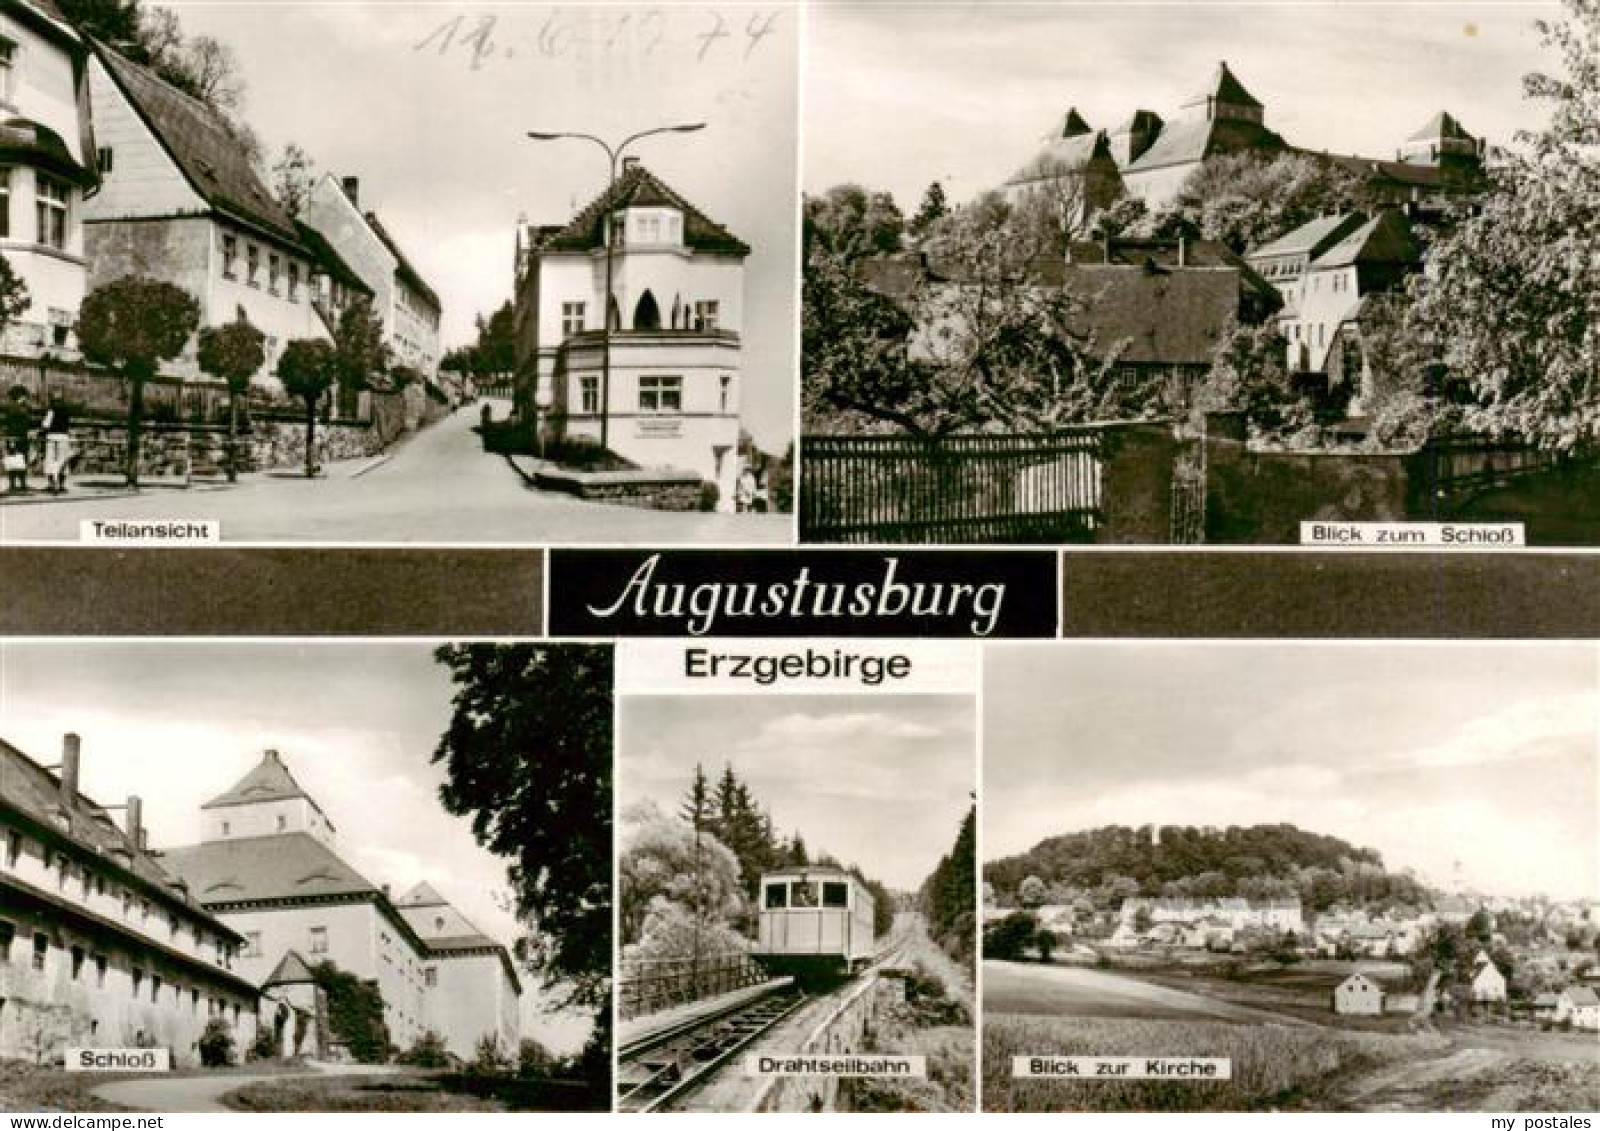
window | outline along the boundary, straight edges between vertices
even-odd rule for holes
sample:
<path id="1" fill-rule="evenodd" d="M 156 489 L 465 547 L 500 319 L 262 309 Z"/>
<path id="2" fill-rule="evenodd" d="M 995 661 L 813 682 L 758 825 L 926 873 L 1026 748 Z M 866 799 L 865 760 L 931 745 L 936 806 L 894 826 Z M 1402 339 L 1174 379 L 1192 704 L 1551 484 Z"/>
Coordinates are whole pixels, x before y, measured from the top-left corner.
<path id="1" fill-rule="evenodd" d="M 108 966 L 108 962 L 106 956 L 102 954 L 96 954 L 94 957 L 94 962 L 96 974 L 96 984 L 97 988 L 104 988 Z"/>
<path id="2" fill-rule="evenodd" d="M 328 950 L 327 928 L 320 926 L 314 926 L 309 929 L 310 939 L 309 949 L 312 954 L 325 954 Z"/>
<path id="3" fill-rule="evenodd" d="M 74 946 L 71 950 L 71 979 L 75 981 L 80 979 L 85 958 L 85 951 L 80 947 Z"/>
<path id="4" fill-rule="evenodd" d="M 643 413 L 677 413 L 682 411 L 682 376 L 644 376 L 639 379 L 639 411 Z"/>
<path id="5" fill-rule="evenodd" d="M 281 832 L 285 831 L 287 826 L 287 820 L 285 815 L 277 815 L 275 822 L 275 827 L 276 831 Z"/>
<path id="6" fill-rule="evenodd" d="M 697 330 L 715 330 L 718 326 L 719 300 L 701 300 L 694 303 L 694 315 L 693 328 Z"/>
<path id="7" fill-rule="evenodd" d="M 271 253 L 268 258 L 268 292 L 276 296 L 280 291 L 281 258 L 277 253 Z"/>
<path id="8" fill-rule="evenodd" d="M 0 39 L 0 99 L 8 103 L 13 99 L 17 45 L 10 40 Z"/>
<path id="9" fill-rule="evenodd" d="M 159 1004 L 159 996 L 163 981 L 159 975 L 152 975 L 150 998 L 151 1002 Z"/>
<path id="10" fill-rule="evenodd" d="M 585 376 L 580 378 L 580 410 L 585 414 L 597 414 L 600 410 L 600 399 L 599 378 L 595 376 Z"/>
<path id="11" fill-rule="evenodd" d="M 802 907 L 809 908 L 817 906 L 817 893 L 815 885 L 808 881 L 797 881 L 792 885 L 791 906 L 798 908 Z"/>
<path id="12" fill-rule="evenodd" d="M 35 932 L 33 939 L 33 946 L 32 969 L 42 972 L 45 968 L 50 944 L 47 935 L 43 932 Z"/>
<path id="13" fill-rule="evenodd" d="M 659 216 L 639 216 L 637 220 L 638 228 L 638 240 L 642 243 L 659 243 L 661 238 L 661 222 Z"/>
<path id="14" fill-rule="evenodd" d="M 221 827 L 222 836 L 226 836 L 230 835 L 230 822 L 223 821 Z"/>
<path id="15" fill-rule="evenodd" d="M 299 302 L 301 275 L 300 265 L 296 263 L 290 263 L 288 271 L 288 298 L 290 302 Z"/>
<path id="16" fill-rule="evenodd" d="M 7 866 L 14 869 L 17 865 L 23 848 L 23 838 L 21 833 L 13 831 L 8 834 L 7 845 Z"/>
<path id="17" fill-rule="evenodd" d="M 65 183 L 40 174 L 36 178 L 36 200 L 39 243 L 58 249 L 64 249 L 67 241 L 67 228 L 69 189 Z"/>
<path id="18" fill-rule="evenodd" d="M 99 171 L 103 174 L 110 173 L 114 170 L 114 149 L 110 147 L 100 147 L 97 152 L 97 162 Z"/>
<path id="19" fill-rule="evenodd" d="M 245 935 L 246 942 L 242 952 L 244 956 L 258 956 L 261 952 L 261 936 L 260 932 L 247 932 Z"/>
<path id="20" fill-rule="evenodd" d="M 822 903 L 824 907 L 837 908 L 844 908 L 848 906 L 848 883 L 825 881 L 822 886 Z"/>
<path id="21" fill-rule="evenodd" d="M 249 286 L 259 288 L 260 250 L 256 245 L 250 243 L 247 247 L 246 264 L 246 281 Z"/>
<path id="22" fill-rule="evenodd" d="M 12 170 L 8 167 L 0 168 L 0 238 L 10 238 L 10 187 Z"/>
<path id="23" fill-rule="evenodd" d="M 563 339 L 583 331 L 585 326 L 585 317 L 586 303 L 581 302 L 562 302 L 562 335 Z"/>
<path id="24" fill-rule="evenodd" d="M 0 965 L 10 964 L 11 956 L 11 949 L 15 934 L 15 925 L 8 921 L 0 921 Z"/>
<path id="25" fill-rule="evenodd" d="M 437 969 L 433 967 L 427 967 L 424 971 L 424 981 L 426 986 L 432 988 L 437 986 Z"/>
<path id="26" fill-rule="evenodd" d="M 731 375 L 723 374 L 720 379 L 720 388 L 719 411 L 726 413 L 728 411 L 731 385 L 732 379 Z"/>
<path id="27" fill-rule="evenodd" d="M 238 240 L 236 236 L 229 234 L 224 234 L 222 241 L 223 255 L 222 270 L 224 278 L 237 279 L 238 245 Z M 224 832 L 226 835 L 226 825 L 224 825 Z"/>
<path id="28" fill-rule="evenodd" d="M 787 907 L 788 883 L 772 883 L 766 885 L 764 905 L 766 909 L 779 909 Z"/>

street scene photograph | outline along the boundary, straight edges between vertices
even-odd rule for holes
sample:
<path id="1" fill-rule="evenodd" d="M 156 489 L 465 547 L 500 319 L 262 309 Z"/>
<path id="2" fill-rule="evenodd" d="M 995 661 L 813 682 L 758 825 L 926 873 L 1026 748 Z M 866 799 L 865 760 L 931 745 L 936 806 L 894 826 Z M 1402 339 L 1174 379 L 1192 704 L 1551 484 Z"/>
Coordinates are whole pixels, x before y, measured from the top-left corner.
<path id="1" fill-rule="evenodd" d="M 975 1110 L 975 701 L 973 695 L 774 695 L 620 695 L 618 702 L 618 833 L 617 1108 L 641 1112 L 943 1112 Z"/>
<path id="2" fill-rule="evenodd" d="M 78 540 L 85 522 L 211 522 L 213 539 L 263 542 L 736 543 L 793 541 L 798 195 L 798 12 L 794 9 L 368 3 L 160 5 L 150 0 L 5 0 L 0 5 L 0 100 L 7 108 L 0 173 L 0 404 L 5 482 L 0 497 L 0 541 Z"/>
<path id="3" fill-rule="evenodd" d="M 1475 524 L 1485 545 L 1600 545 L 1600 260 L 1600 132 L 1600 12 L 1585 0 L 1556 3 L 818 5 L 808 13 L 804 76 L 801 540 L 826 543 L 1295 544 L 1318 539 L 1313 523 Z"/>
<path id="4" fill-rule="evenodd" d="M 0 1111 L 115 1112 L 468 1112 L 608 1110 L 610 1103 L 611 848 L 611 649 L 592 645 L 6 643 L 0 654 Z"/>
<path id="5" fill-rule="evenodd" d="M 985 1111 L 1212 1111 L 1465 1112 L 1593 1111 L 1600 1091 L 1600 651 L 1594 644 L 1223 643 L 994 646 L 985 659 L 982 828 L 983 1106 Z M 1125 1058 L 1123 1075 L 1088 1068 L 1086 1058 Z"/>

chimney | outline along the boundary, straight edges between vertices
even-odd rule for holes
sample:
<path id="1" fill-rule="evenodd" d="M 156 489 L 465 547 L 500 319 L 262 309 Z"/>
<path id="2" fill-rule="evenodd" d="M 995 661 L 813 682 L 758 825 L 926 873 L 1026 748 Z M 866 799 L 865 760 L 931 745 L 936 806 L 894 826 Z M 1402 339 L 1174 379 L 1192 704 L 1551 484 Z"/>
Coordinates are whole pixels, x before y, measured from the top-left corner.
<path id="1" fill-rule="evenodd" d="M 345 176 L 341 178 L 342 190 L 353 205 L 359 206 L 359 188 L 360 184 L 358 176 Z"/>
<path id="2" fill-rule="evenodd" d="M 632 155 L 625 155 L 622 162 L 623 170 L 625 173 L 637 167 L 639 163 L 639 157 Z"/>
<path id="3" fill-rule="evenodd" d="M 270 748 L 264 751 L 264 761 L 273 764 L 282 764 L 279 752 L 275 749 Z"/>
<path id="4" fill-rule="evenodd" d="M 125 821 L 126 827 L 126 835 L 136 848 L 143 848 L 144 833 L 142 825 L 142 801 L 138 796 L 130 795 L 127 800 Z"/>
<path id="5" fill-rule="evenodd" d="M 61 763 L 59 775 L 61 798 L 63 806 L 70 810 L 75 808 L 79 792 L 80 768 L 80 736 L 75 733 L 66 733 L 63 737 Z"/>

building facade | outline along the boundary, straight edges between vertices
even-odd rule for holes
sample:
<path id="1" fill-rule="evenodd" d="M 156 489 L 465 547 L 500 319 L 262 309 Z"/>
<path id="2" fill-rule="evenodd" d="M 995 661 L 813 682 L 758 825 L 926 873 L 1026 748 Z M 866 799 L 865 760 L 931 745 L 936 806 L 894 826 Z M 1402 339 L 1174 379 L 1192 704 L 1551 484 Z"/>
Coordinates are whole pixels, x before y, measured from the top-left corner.
<path id="1" fill-rule="evenodd" d="M 202 841 L 166 850 L 167 865 L 186 880 L 195 896 L 243 939 L 238 971 L 255 985 L 282 982 L 289 954 L 312 966 L 325 961 L 376 985 L 382 994 L 391 1043 L 406 1049 L 431 1030 L 444 1037 L 451 1053 L 470 1059 L 481 1036 L 492 1035 L 508 1053 L 517 1047 L 520 986 L 506 948 L 471 928 L 452 908 L 444 930 L 425 936 L 412 921 L 427 912 L 404 912 L 384 886 L 373 884 L 342 858 L 335 827 L 315 799 L 302 789 L 278 753 L 270 750 L 240 781 L 202 806 Z"/>
<path id="2" fill-rule="evenodd" d="M 27 288 L 30 305 L 0 336 L 0 352 L 25 356 L 73 356 L 76 352 L 74 326 L 87 284 L 83 219 L 85 194 L 96 185 L 94 146 L 88 109 L 88 48 L 50 0 L 5 0 L 0 5 L 0 193 L 0 252 Z"/>
<path id="3" fill-rule="evenodd" d="M 260 994 L 241 968 L 242 937 L 205 909 L 185 882 L 148 848 L 139 797 L 129 797 L 120 829 L 107 809 L 80 792 L 81 752 L 77 735 L 65 736 L 58 768 L 48 769 L 16 748 L 0 741 L 0 1056 L 58 1064 L 69 1047 L 116 1048 L 153 1047 L 169 1049 L 175 1066 L 199 1064 L 197 1044 L 209 1021 L 218 1017 L 228 1024 L 238 1051 L 255 1041 Z"/>
<path id="4" fill-rule="evenodd" d="M 176 285 L 199 301 L 202 327 L 223 325 L 243 315 L 266 335 L 266 358 L 255 381 L 270 388 L 282 349 L 293 339 L 329 339 L 329 330 L 311 299 L 318 262 L 300 238 L 294 222 L 266 188 L 220 117 L 202 103 L 114 51 L 96 45 L 90 64 L 90 91 L 101 185 L 84 207 L 84 238 L 90 289 L 128 275 L 147 276 Z M 194 337 L 169 370 L 175 374 L 199 377 Z"/>
<path id="5" fill-rule="evenodd" d="M 439 338 L 442 307 L 435 291 L 421 276 L 374 211 L 361 209 L 359 178 L 348 176 L 338 180 L 327 174 L 311 189 L 302 218 L 306 225 L 317 231 L 343 262 L 354 272 L 371 298 L 382 324 L 392 363 L 414 369 L 430 382 L 436 378 L 441 355 Z"/>
<path id="6" fill-rule="evenodd" d="M 548 405 L 543 424 L 550 437 L 598 440 L 604 415 L 612 451 L 644 467 L 686 469 L 717 485 L 722 503 L 731 504 L 739 471 L 743 275 L 748 246 L 631 158 L 614 184 L 564 227 L 523 227 L 518 234 L 516 271 L 517 413 L 527 420 Z M 607 236 L 613 237 L 610 297 L 606 296 Z"/>

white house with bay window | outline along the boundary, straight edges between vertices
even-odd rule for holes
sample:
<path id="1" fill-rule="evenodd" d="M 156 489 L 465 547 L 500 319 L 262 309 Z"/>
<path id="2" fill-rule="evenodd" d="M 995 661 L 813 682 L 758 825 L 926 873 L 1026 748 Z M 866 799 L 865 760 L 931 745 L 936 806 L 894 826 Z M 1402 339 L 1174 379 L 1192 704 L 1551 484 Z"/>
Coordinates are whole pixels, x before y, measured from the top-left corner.
<path id="1" fill-rule="evenodd" d="M 614 185 L 564 226 L 526 226 L 518 232 L 516 298 L 517 346 L 517 413 L 525 419 L 544 408 L 544 428 L 551 438 L 599 438 L 604 414 L 612 450 L 644 467 L 687 469 L 718 485 L 723 506 L 731 505 L 739 469 L 743 270 L 749 247 L 688 202 L 638 162 L 629 160 Z M 606 235 L 615 225 L 611 294 L 606 301 Z M 609 401 L 603 405 L 608 335 L 602 334 L 602 310 L 609 319 Z"/>
<path id="2" fill-rule="evenodd" d="M 33 356 L 47 352 L 66 355 L 76 350 L 73 328 L 87 284 L 81 216 L 84 193 L 96 184 L 87 100 L 86 45 L 50 0 L 0 0 L 0 252 L 27 287 L 30 305 L 0 336 L 0 352 Z"/>

